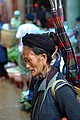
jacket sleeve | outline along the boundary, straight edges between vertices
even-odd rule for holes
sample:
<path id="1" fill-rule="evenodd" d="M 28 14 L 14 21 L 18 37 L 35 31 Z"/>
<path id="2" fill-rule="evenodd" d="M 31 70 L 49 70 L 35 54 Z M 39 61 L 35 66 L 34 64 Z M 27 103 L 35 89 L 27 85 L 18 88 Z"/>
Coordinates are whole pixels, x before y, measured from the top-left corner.
<path id="1" fill-rule="evenodd" d="M 76 120 L 74 119 L 79 120 L 80 120 L 80 104 L 77 99 L 76 95 L 72 88 L 67 85 L 64 86 L 60 88 L 60 89 L 56 91 L 56 99 L 62 113 L 66 115 L 68 119 L 69 120 Z"/>

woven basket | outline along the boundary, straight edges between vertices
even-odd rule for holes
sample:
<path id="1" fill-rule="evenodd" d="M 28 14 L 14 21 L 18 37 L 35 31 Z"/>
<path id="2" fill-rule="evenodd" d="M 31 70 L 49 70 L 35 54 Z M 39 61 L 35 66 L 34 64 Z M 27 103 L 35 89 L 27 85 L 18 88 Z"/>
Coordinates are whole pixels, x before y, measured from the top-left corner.
<path id="1" fill-rule="evenodd" d="M 17 31 L 13 29 L 9 29 L 11 30 L 1 30 L 1 42 L 2 46 L 7 47 L 5 48 L 10 48 L 16 45 L 16 33 Z"/>
<path id="2" fill-rule="evenodd" d="M 74 87 L 76 91 L 78 94 L 78 100 L 80 103 L 80 88 L 79 88 L 75 86 L 76 87 Z"/>

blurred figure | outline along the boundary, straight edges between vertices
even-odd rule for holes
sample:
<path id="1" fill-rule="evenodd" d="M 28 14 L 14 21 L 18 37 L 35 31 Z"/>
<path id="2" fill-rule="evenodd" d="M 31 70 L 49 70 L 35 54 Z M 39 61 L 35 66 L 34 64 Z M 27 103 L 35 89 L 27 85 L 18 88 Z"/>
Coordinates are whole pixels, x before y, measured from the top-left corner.
<path id="1" fill-rule="evenodd" d="M 4 65 L 7 64 L 8 60 L 7 51 L 7 49 L 1 45 L 1 30 L 4 23 L 1 21 L 1 14 L 0 16 L 0 81 L 4 79 L 5 79 L 6 75 L 6 71 Z"/>
<path id="2" fill-rule="evenodd" d="M 4 79 L 5 79 L 6 75 L 6 71 L 4 65 L 7 64 L 8 61 L 7 52 L 6 48 L 4 47 L 0 44 L 0 81 Z"/>
<path id="3" fill-rule="evenodd" d="M 80 17 L 79 17 L 77 18 L 76 19 L 76 26 L 74 30 L 76 41 L 77 39 L 77 52 L 80 52 Z"/>
<path id="4" fill-rule="evenodd" d="M 51 14 L 49 13 L 48 12 L 46 19 L 47 17 L 47 27 L 50 28 L 54 28 L 53 18 Z"/>
<path id="5" fill-rule="evenodd" d="M 76 58 L 78 63 L 79 71 L 79 79 L 80 77 L 80 16 L 76 18 L 76 27 L 74 29 L 74 34 L 77 41 L 75 46 Z"/>
<path id="6" fill-rule="evenodd" d="M 80 17 L 77 17 L 76 20 L 76 25 L 80 25 Z"/>
<path id="7" fill-rule="evenodd" d="M 2 28 L 2 26 L 4 23 L 3 21 L 2 23 L 1 16 L 0 14 L 0 32 Z"/>
<path id="8" fill-rule="evenodd" d="M 7 23 L 8 21 L 8 12 L 7 8 L 6 1 L 2 0 L 0 0 L 0 10 L 1 18 L 4 23 Z"/>
<path id="9" fill-rule="evenodd" d="M 36 18 L 40 21 L 41 25 L 42 28 L 46 28 L 47 26 L 46 14 L 47 12 L 46 7 L 45 9 L 44 5 L 41 5 L 41 6 L 37 8 L 37 11 Z"/>
<path id="10" fill-rule="evenodd" d="M 14 13 L 14 17 L 12 17 L 10 23 L 11 27 L 17 29 L 19 26 L 19 24 L 20 26 L 22 22 L 20 16 L 20 11 L 19 10 L 15 10 Z"/>

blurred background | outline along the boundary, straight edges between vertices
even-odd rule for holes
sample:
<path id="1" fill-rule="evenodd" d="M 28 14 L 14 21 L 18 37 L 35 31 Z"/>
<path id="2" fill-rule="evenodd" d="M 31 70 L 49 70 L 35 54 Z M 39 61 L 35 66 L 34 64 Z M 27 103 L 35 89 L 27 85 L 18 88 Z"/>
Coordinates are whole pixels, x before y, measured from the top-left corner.
<path id="1" fill-rule="evenodd" d="M 9 78 L 14 79 L 20 83 L 21 80 L 22 82 L 22 76 L 21 76 L 19 67 L 18 63 L 18 59 L 19 53 L 17 39 L 20 39 L 21 36 L 17 36 L 19 37 L 17 38 L 16 34 L 20 25 L 26 25 L 26 23 L 27 23 L 25 18 L 27 14 L 33 14 L 33 16 L 31 15 L 27 18 L 31 20 L 27 22 L 29 23 L 30 22 L 36 25 L 39 29 L 36 29 L 41 33 L 43 33 L 49 31 L 55 32 L 55 30 L 53 22 L 53 18 L 51 12 L 51 6 L 49 0 L 0 0 L 0 48 L 1 46 L 0 55 L 0 71 L 2 71 L 2 68 L 7 70 L 6 71 L 7 73 Z M 62 3 L 63 12 L 64 18 L 64 27 L 68 36 L 69 36 L 74 52 L 80 68 L 80 0 L 75 1 L 75 0 L 53 0 L 56 1 L 58 3 L 59 7 L 61 7 L 59 3 L 61 1 Z M 1 80 L 3 75 L 3 71 L 0 76 Z M 16 79 L 16 72 L 18 77 Z M 21 84 L 19 84 L 20 86 L 21 88 Z M 5 59 L 4 60 L 4 61 L 1 60 Z M 22 30 L 24 31 L 24 29 Z M 35 31 L 34 29 L 33 31 Z M 25 33 L 26 31 L 25 32 L 22 33 Z M 27 32 L 29 32 L 28 30 Z M 2 64 L 3 62 L 3 66 Z"/>
<path id="2" fill-rule="evenodd" d="M 2 16 L 4 21 L 6 20 L 10 21 L 10 20 L 13 15 L 14 10 L 18 9 L 19 10 L 21 11 L 21 18 L 24 19 L 24 14 L 27 13 L 33 12 L 35 13 L 38 5 L 39 6 L 42 4 L 45 6 L 48 11 L 50 11 L 51 7 L 50 9 L 50 5 L 49 0 L 44 0 L 46 1 L 42 0 L 20 0 L 22 1 L 18 0 L 0 0 L 0 14 L 4 15 Z M 75 20 L 79 15 L 80 17 L 80 0 L 75 0 L 77 1 L 73 0 L 62 0 L 63 7 L 64 11 L 64 15 L 65 21 L 67 21 L 70 28 L 73 28 L 75 25 Z"/>

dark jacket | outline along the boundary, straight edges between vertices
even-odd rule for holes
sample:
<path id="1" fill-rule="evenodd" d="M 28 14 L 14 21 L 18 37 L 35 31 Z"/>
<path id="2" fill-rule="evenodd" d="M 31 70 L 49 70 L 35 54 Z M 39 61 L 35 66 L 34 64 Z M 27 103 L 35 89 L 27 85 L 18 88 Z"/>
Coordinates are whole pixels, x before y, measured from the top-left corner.
<path id="1" fill-rule="evenodd" d="M 7 49 L 1 45 L 1 42 L 0 45 L 0 63 L 4 62 L 5 63 L 9 62 L 8 61 Z M 0 43 L 1 41 L 1 32 L 2 26 L 4 23 L 0 21 Z"/>
<path id="2" fill-rule="evenodd" d="M 68 85 L 67 84 L 60 88 L 56 93 L 57 104 L 56 101 L 54 99 L 53 94 L 52 96 L 51 86 L 54 80 L 55 80 L 54 76 L 49 82 L 48 85 L 46 95 L 45 94 L 46 79 L 44 80 L 43 81 L 40 86 L 38 90 L 38 93 L 37 98 L 34 105 L 32 113 L 31 120 L 61 120 L 62 117 L 67 116 L 68 118 L 68 120 L 80 120 L 80 105 L 78 101 L 77 100 L 76 92 Z M 59 76 L 56 78 L 59 78 L 64 79 L 63 75 L 60 73 L 56 76 Z"/>
<path id="3" fill-rule="evenodd" d="M 8 61 L 7 50 L 6 48 L 1 45 L 0 46 L 0 63 L 3 62 L 7 63 L 6 62 Z"/>

